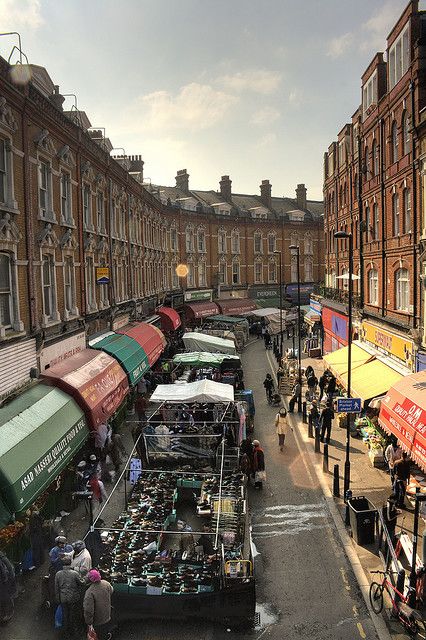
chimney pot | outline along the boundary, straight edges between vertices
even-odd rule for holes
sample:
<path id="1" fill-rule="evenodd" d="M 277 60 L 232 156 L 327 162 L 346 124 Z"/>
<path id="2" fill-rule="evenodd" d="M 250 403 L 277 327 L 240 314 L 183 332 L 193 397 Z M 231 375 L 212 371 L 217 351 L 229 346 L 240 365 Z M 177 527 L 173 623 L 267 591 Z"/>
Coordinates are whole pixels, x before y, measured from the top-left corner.
<path id="1" fill-rule="evenodd" d="M 226 202 L 231 202 L 232 196 L 232 189 L 231 191 L 232 182 L 229 177 L 229 175 L 225 175 L 223 176 L 222 176 L 219 185 L 220 183 L 220 191 L 221 195 Z"/>
<path id="2" fill-rule="evenodd" d="M 296 192 L 296 199 L 297 205 L 299 209 L 307 209 L 307 190 L 304 183 L 302 183 L 297 185 Z"/>
<path id="3" fill-rule="evenodd" d="M 189 193 L 189 174 L 188 174 L 186 169 L 182 169 L 177 171 L 177 174 L 175 178 L 176 182 L 176 187 L 185 193 Z"/>
<path id="4" fill-rule="evenodd" d="M 261 200 L 262 202 L 268 209 L 272 209 L 272 195 L 271 197 L 272 186 L 267 178 L 266 180 L 262 180 L 262 182 L 260 186 Z"/>

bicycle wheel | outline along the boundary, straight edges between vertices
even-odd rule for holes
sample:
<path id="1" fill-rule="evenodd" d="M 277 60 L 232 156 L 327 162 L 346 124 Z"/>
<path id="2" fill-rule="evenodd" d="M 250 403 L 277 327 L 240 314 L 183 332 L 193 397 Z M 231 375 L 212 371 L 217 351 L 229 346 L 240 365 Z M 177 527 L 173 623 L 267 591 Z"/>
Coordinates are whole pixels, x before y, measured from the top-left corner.
<path id="1" fill-rule="evenodd" d="M 369 597 L 371 606 L 373 610 L 376 614 L 380 614 L 383 608 L 384 601 L 383 598 L 383 589 L 384 589 L 383 585 L 376 582 L 373 582 L 370 586 Z"/>

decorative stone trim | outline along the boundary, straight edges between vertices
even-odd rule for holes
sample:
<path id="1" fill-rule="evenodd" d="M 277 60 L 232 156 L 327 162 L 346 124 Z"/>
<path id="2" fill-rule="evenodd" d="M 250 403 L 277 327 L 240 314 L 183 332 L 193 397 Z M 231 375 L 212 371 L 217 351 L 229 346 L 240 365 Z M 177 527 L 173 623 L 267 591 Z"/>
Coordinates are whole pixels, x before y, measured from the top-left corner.
<path id="1" fill-rule="evenodd" d="M 0 96 L 0 128 L 12 134 L 16 133 L 18 129 L 18 126 L 13 114 L 12 110 L 8 104 L 6 99 L 4 96 Z"/>
<path id="2" fill-rule="evenodd" d="M 52 140 L 50 134 L 49 130 L 43 128 L 39 133 L 34 139 L 34 143 L 37 148 L 44 153 L 52 156 L 56 155 L 56 149 Z"/>
<path id="3" fill-rule="evenodd" d="M 52 227 L 51 223 L 47 223 L 44 228 L 40 233 L 38 237 L 38 243 L 41 248 L 45 247 L 56 248 L 58 245 L 58 239 L 55 232 Z"/>

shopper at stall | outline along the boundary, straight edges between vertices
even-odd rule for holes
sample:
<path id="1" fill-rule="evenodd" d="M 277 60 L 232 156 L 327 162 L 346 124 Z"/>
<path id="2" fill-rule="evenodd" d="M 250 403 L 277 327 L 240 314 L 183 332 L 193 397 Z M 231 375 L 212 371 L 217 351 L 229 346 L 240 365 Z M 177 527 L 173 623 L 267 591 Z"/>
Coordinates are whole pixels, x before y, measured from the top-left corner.
<path id="1" fill-rule="evenodd" d="M 254 484 L 255 488 L 261 490 L 263 487 L 263 483 L 266 479 L 265 462 L 263 449 L 260 446 L 260 442 L 257 440 L 253 440 L 253 461 L 252 465 L 254 476 Z"/>
<path id="2" fill-rule="evenodd" d="M 89 487 L 92 494 L 92 508 L 93 518 L 96 518 L 100 511 L 103 503 L 108 497 L 104 484 L 96 472 L 89 480 Z"/>
<path id="3" fill-rule="evenodd" d="M 43 519 L 38 509 L 33 509 L 29 517 L 28 530 L 30 541 L 32 557 L 32 565 L 36 568 L 43 564 L 45 553 Z"/>
<path id="4" fill-rule="evenodd" d="M 113 589 L 111 584 L 101 578 L 101 574 L 96 569 L 92 569 L 87 576 L 90 585 L 85 594 L 83 604 L 84 619 L 86 624 L 95 631 L 99 640 L 109 640 L 111 637 L 110 631 L 111 623 L 111 597 Z"/>
<path id="5" fill-rule="evenodd" d="M 85 542 L 81 540 L 78 540 L 72 544 L 74 551 L 74 556 L 71 562 L 71 568 L 75 570 L 81 577 L 85 577 L 92 568 L 92 559 L 90 554 L 86 547 Z"/>
<path id="6" fill-rule="evenodd" d="M 293 413 L 294 411 L 294 407 L 296 402 L 299 398 L 301 393 L 301 385 L 299 381 L 297 380 L 293 385 L 291 397 L 289 403 L 289 413 Z"/>
<path id="7" fill-rule="evenodd" d="M 319 390 L 320 388 L 319 402 L 321 402 L 321 400 L 324 394 L 325 389 L 327 385 L 328 376 L 327 375 L 327 371 L 326 371 L 320 376 L 319 381 Z"/>
<path id="8" fill-rule="evenodd" d="M 271 399 L 274 388 L 274 383 L 271 374 L 267 373 L 263 385 L 265 389 L 268 401 Z"/>
<path id="9" fill-rule="evenodd" d="M 307 383 L 309 394 L 311 400 L 315 397 L 316 389 L 316 388 L 318 384 L 318 379 L 315 374 L 313 370 L 312 371 L 308 377 L 307 375 Z"/>
<path id="10" fill-rule="evenodd" d="M 309 424 L 311 424 L 315 430 L 319 427 L 318 426 L 320 415 L 318 407 L 318 403 L 316 400 L 312 400 L 309 411 L 308 418 Z"/>
<path id="11" fill-rule="evenodd" d="M 327 387 L 327 394 L 329 399 L 331 400 L 335 394 L 336 390 L 337 381 L 335 376 L 331 374 L 329 377 Z"/>
<path id="12" fill-rule="evenodd" d="M 66 557 L 62 560 L 63 568 L 56 573 L 55 578 L 55 593 L 56 603 L 61 605 L 62 609 L 62 630 L 64 638 L 68 639 L 79 636 L 79 629 L 80 611 L 79 606 L 82 588 L 84 580 L 71 566 L 71 557 Z"/>
<path id="13" fill-rule="evenodd" d="M 398 443 L 397 439 L 393 436 L 391 443 L 387 447 L 385 451 L 385 458 L 387 462 L 390 475 L 391 479 L 392 486 L 393 486 L 395 477 L 395 472 L 394 467 L 396 461 L 402 458 L 402 450 Z"/>
<path id="14" fill-rule="evenodd" d="M 0 624 L 4 624 L 10 621 L 14 613 L 14 599 L 17 594 L 17 587 L 14 567 L 5 554 L 0 551 Z"/>
<path id="15" fill-rule="evenodd" d="M 210 557 L 215 555 L 216 551 L 214 547 L 213 540 L 211 533 L 211 530 L 209 524 L 205 523 L 203 525 L 203 535 L 199 538 L 197 542 L 197 546 L 202 546 L 204 555 Z"/>
<path id="16" fill-rule="evenodd" d="M 321 442 L 324 442 L 324 437 L 326 443 L 329 444 L 330 440 L 332 426 L 332 422 L 334 418 L 334 413 L 331 401 L 328 401 L 325 408 L 322 411 L 320 417 L 321 434 L 320 437 Z"/>
<path id="17" fill-rule="evenodd" d="M 285 441 L 288 430 L 287 412 L 285 408 L 281 408 L 276 415 L 275 420 L 276 433 L 278 436 L 278 444 L 282 453 Z"/>
<path id="18" fill-rule="evenodd" d="M 52 566 L 56 572 L 62 569 L 63 560 L 67 557 L 71 558 L 74 552 L 72 545 L 67 543 L 66 537 L 62 535 L 55 537 L 55 546 L 50 550 L 49 555 L 50 562 Z"/>
<path id="19" fill-rule="evenodd" d="M 407 486 L 410 474 L 410 468 L 411 464 L 406 452 L 402 451 L 401 457 L 395 461 L 394 466 L 395 477 L 394 482 L 394 491 L 397 501 L 397 507 L 401 509 L 406 509 L 404 502 Z"/>

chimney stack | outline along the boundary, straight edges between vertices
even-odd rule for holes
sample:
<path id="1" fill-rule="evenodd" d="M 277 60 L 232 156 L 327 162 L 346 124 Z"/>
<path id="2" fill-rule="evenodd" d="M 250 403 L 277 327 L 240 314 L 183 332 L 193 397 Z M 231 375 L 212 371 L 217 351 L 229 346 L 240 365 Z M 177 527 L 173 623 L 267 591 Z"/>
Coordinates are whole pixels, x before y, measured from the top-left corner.
<path id="1" fill-rule="evenodd" d="M 189 174 L 188 174 L 186 169 L 182 169 L 184 170 L 178 170 L 175 178 L 176 182 L 176 187 L 185 193 L 189 193 Z"/>
<path id="2" fill-rule="evenodd" d="M 272 198 L 271 196 L 272 186 L 269 181 L 270 180 L 262 180 L 262 182 L 260 186 L 261 200 L 264 205 L 269 209 L 272 209 Z"/>
<path id="3" fill-rule="evenodd" d="M 305 184 L 298 184 L 296 190 L 296 200 L 298 208 L 303 210 L 307 209 L 307 190 L 305 186 Z"/>
<path id="4" fill-rule="evenodd" d="M 220 184 L 220 191 L 221 195 L 226 202 L 231 202 L 231 188 L 232 182 L 229 177 L 229 175 L 226 175 L 221 177 Z"/>
<path id="5" fill-rule="evenodd" d="M 55 105 L 55 107 L 61 111 L 63 111 L 63 106 L 62 106 L 65 100 L 64 96 L 60 94 L 59 87 L 59 85 L 54 85 L 54 92 L 49 96 L 49 100 Z"/>

